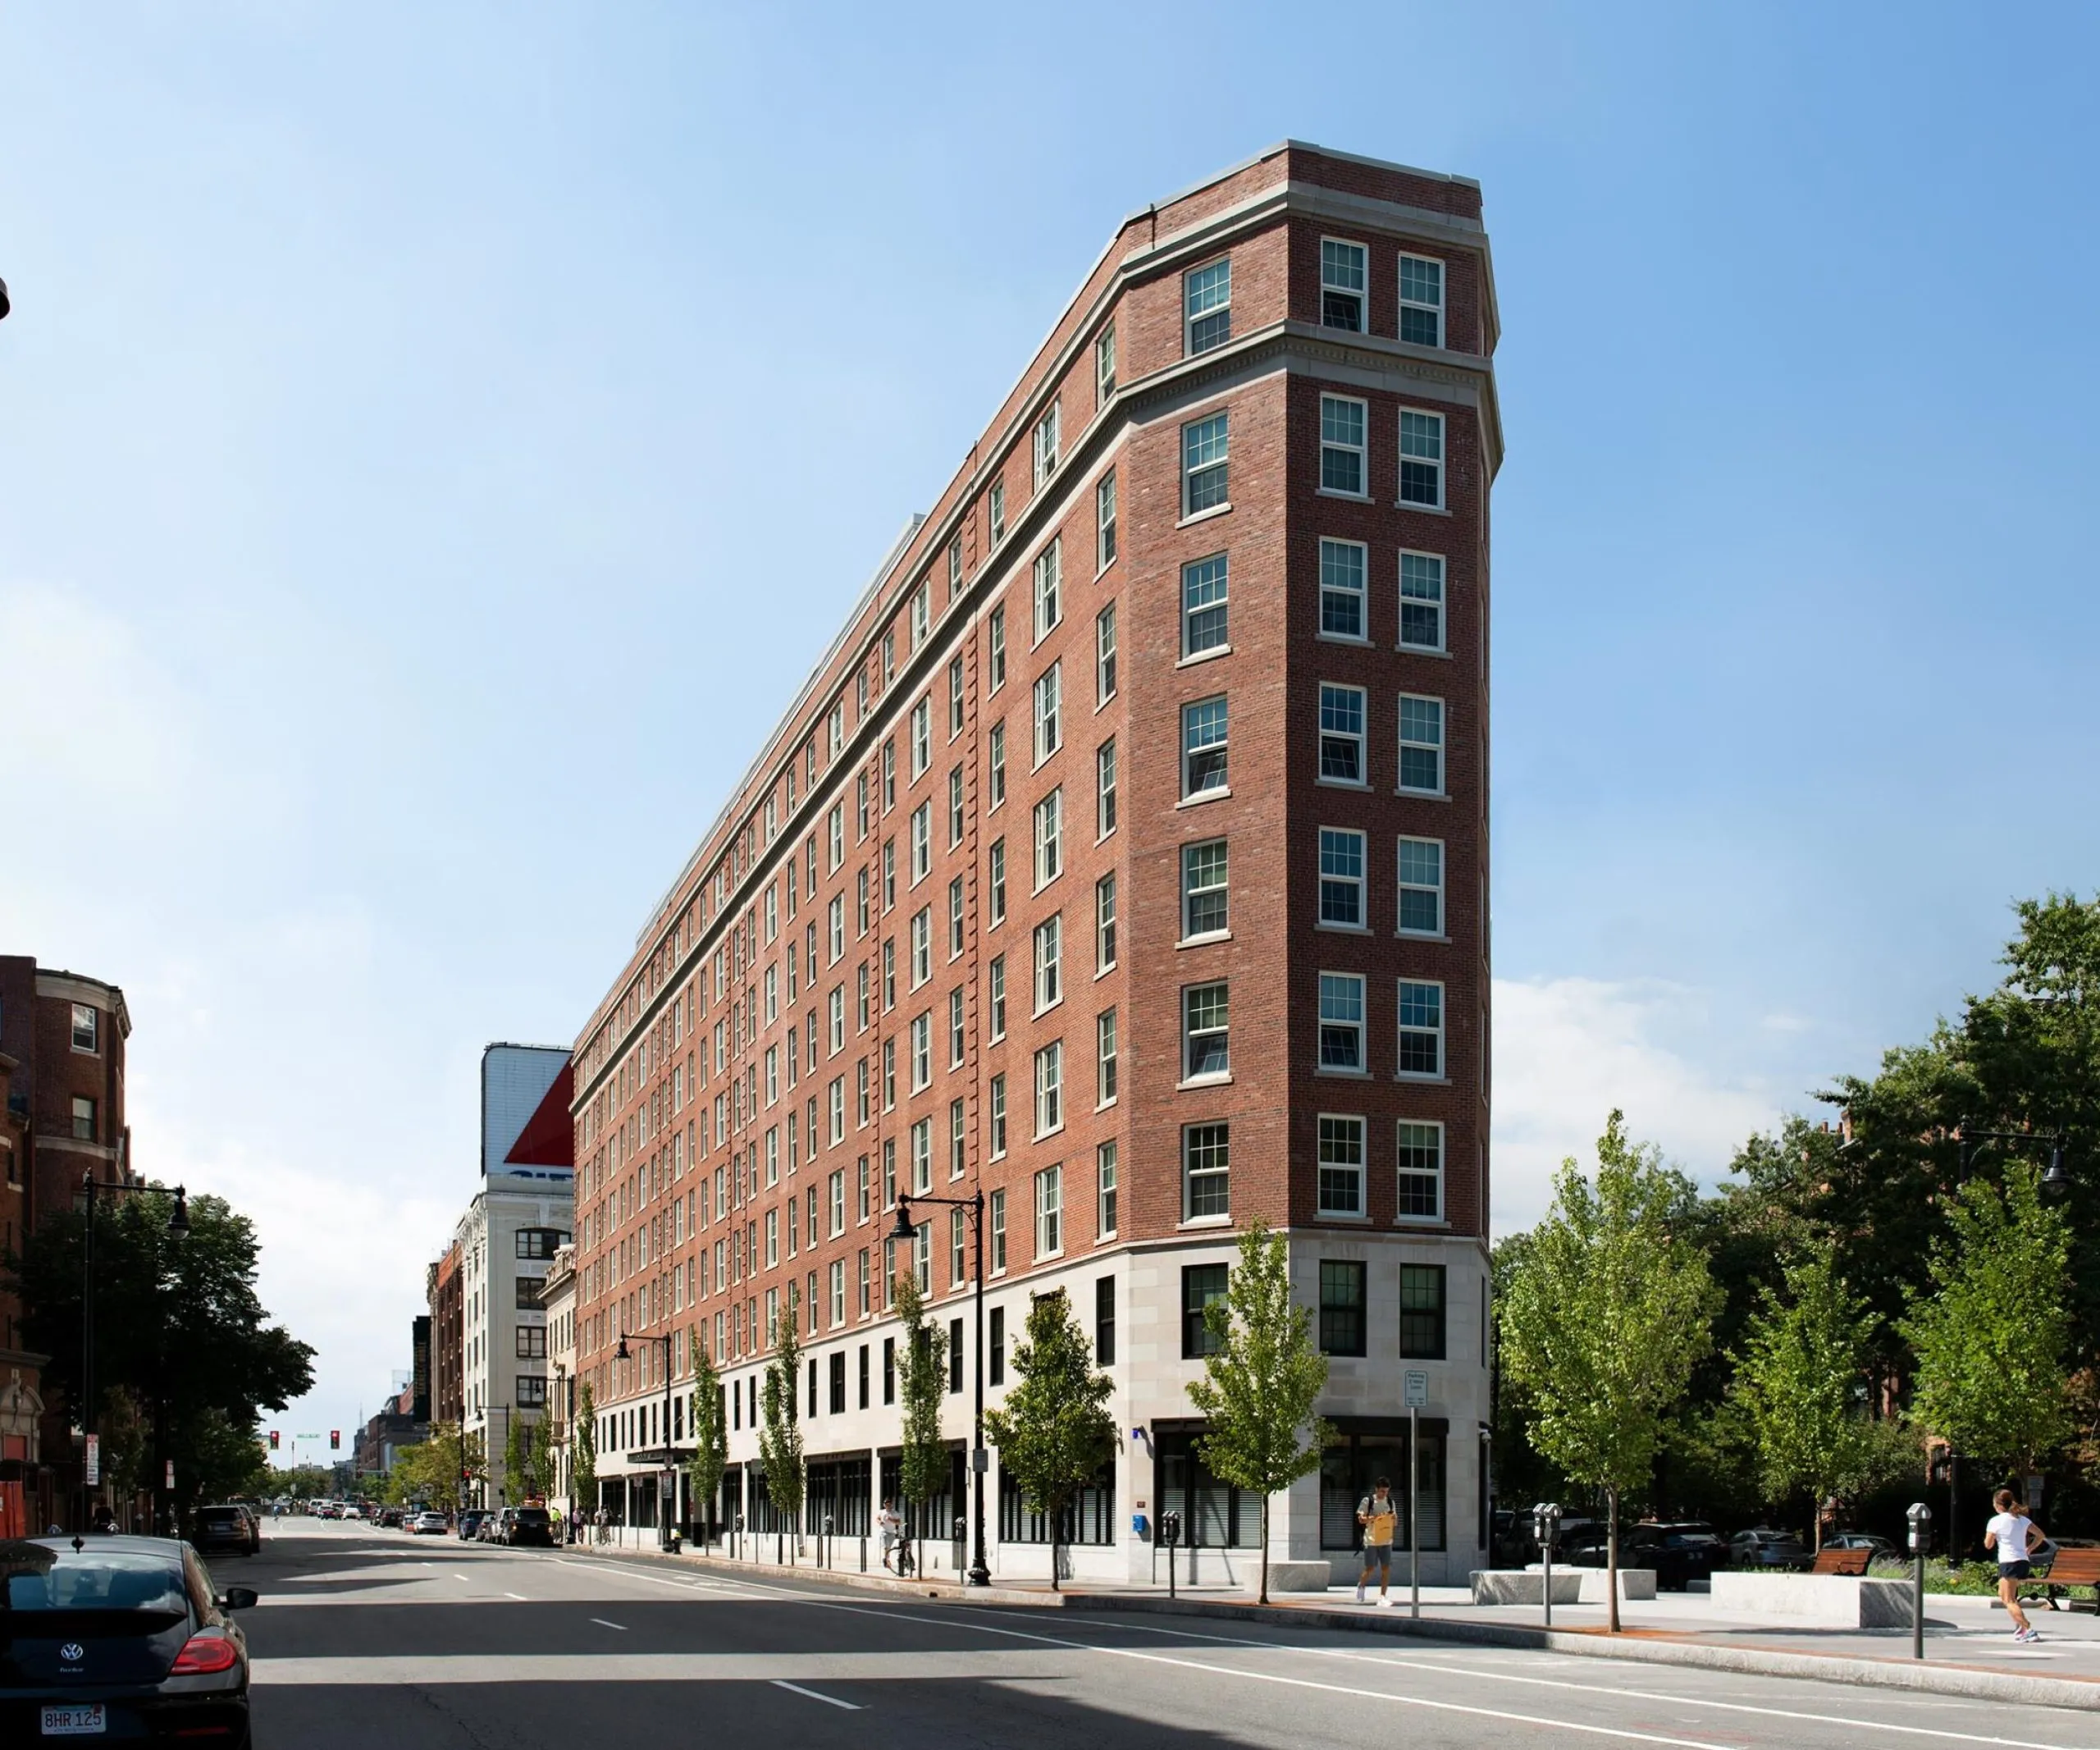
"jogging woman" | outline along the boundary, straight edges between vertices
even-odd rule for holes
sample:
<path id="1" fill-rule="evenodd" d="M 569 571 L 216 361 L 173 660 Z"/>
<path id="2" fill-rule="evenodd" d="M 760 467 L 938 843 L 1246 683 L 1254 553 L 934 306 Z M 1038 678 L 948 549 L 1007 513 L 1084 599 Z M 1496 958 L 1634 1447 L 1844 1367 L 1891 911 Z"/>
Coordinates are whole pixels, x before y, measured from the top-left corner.
<path id="1" fill-rule="evenodd" d="M 2011 1489 L 2000 1489 L 1993 1497 L 1997 1512 L 1988 1524 L 1984 1539 L 1986 1550 L 1995 1550 L 1997 1560 L 1999 1596 L 2014 1624 L 2014 1639 L 2020 1643 L 2034 1643 L 2040 1640 L 2022 1608 L 2018 1595 L 2020 1583 L 2031 1577 L 2030 1547 L 2046 1540 L 2046 1534 L 2026 1514 Z"/>

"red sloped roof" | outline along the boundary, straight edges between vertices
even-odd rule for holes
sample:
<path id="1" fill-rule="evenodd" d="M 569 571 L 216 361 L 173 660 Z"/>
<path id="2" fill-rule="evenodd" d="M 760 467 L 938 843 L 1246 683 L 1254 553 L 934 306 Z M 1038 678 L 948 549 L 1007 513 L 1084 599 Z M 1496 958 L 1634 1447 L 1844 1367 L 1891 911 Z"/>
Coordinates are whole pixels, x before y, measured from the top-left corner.
<path id="1" fill-rule="evenodd" d="M 573 1062 L 566 1061 L 506 1156 L 506 1164 L 573 1167 L 573 1130 L 568 1108 L 573 1097 Z"/>

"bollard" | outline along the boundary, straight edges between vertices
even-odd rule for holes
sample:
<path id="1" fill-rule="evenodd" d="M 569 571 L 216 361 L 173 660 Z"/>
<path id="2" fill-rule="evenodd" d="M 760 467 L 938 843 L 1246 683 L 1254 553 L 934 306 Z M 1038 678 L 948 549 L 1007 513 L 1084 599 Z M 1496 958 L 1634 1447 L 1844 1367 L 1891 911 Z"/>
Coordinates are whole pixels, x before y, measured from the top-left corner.
<path id="1" fill-rule="evenodd" d="M 1922 1661 L 1924 1656 L 1924 1568 L 1932 1514 L 1928 1505 L 1918 1501 L 1907 1509 L 1908 1540 L 1914 1561 L 1913 1659 Z"/>

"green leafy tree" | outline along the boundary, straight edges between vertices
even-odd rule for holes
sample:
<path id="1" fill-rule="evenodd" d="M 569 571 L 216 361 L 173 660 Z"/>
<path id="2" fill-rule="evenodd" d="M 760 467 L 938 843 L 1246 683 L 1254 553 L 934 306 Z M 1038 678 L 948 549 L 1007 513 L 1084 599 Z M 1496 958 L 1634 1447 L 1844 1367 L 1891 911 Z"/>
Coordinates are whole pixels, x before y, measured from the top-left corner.
<path id="1" fill-rule="evenodd" d="M 598 1503 L 596 1468 L 597 1433 L 593 1390 L 587 1379 L 581 1387 L 571 1468 L 571 1490 L 573 1504 L 586 1517 L 595 1514 Z"/>
<path id="2" fill-rule="evenodd" d="M 804 1444 L 797 1412 L 801 1348 L 797 1329 L 797 1299 L 792 1290 L 777 1316 L 773 1336 L 774 1354 L 765 1374 L 762 1389 L 762 1419 L 759 1443 L 769 1500 L 776 1513 L 786 1519 L 791 1552 L 799 1550 L 800 1519 L 806 1482 Z"/>
<path id="3" fill-rule="evenodd" d="M 1863 1401 L 1863 1369 L 1877 1321 L 1842 1279 L 1828 1253 L 1796 1261 L 1785 1270 L 1785 1295 L 1764 1289 L 1763 1308 L 1751 1320 L 1737 1361 L 1736 1396 L 1757 1455 L 1760 1481 L 1775 1501 L 1808 1492 L 1815 1547 L 1820 1548 L 1822 1500 L 1860 1487 L 1871 1470 L 1876 1445 Z"/>
<path id="4" fill-rule="evenodd" d="M 189 1233 L 171 1232 L 173 1194 L 158 1190 L 98 1199 L 96 1209 L 96 1378 L 103 1404 L 118 1387 L 130 1392 L 148 1431 L 146 1479 L 158 1486 L 167 1461 L 176 1464 L 176 1491 L 161 1505 L 185 1524 L 194 1506 L 228 1489 L 230 1478 L 251 1487 L 262 1483 L 240 1447 L 257 1441 L 262 1409 L 281 1411 L 312 1387 L 313 1350 L 271 1322 L 255 1291 L 259 1245 L 253 1223 L 219 1197 L 201 1194 L 189 1199 Z M 77 1405 L 80 1387 L 84 1210 L 70 1208 L 51 1211 L 7 1263 L 8 1283 L 25 1307 L 21 1346 L 48 1355 L 44 1389 Z"/>
<path id="5" fill-rule="evenodd" d="M 704 1547 L 714 1501 L 726 1473 L 728 1460 L 722 1390 L 718 1370 L 696 1332 L 691 1338 L 691 1361 L 693 1382 L 692 1420 L 695 1452 L 687 1468 L 691 1494 L 701 1527 L 701 1542 Z"/>
<path id="6" fill-rule="evenodd" d="M 526 1488 L 527 1444 L 529 1440 L 529 1428 L 514 1410 L 507 1417 L 504 1468 L 504 1498 L 506 1504 L 515 1504 L 523 1498 Z"/>
<path id="7" fill-rule="evenodd" d="M 1904 1327 L 1918 1360 L 1913 1404 L 1917 1419 L 1960 1451 L 1997 1462 L 2022 1474 L 2034 1469 L 2073 1433 L 2066 1363 L 2074 1315 L 2061 1300 L 2071 1250 L 2066 1218 L 2042 1201 L 2036 1170 L 2016 1161 L 2007 1168 L 2003 1190 L 1983 1179 L 1964 1185 L 1949 1213 L 1952 1236 L 1935 1247 L 1929 1265 L 1932 1291 L 1917 1296 Z"/>
<path id="8" fill-rule="evenodd" d="M 1047 1516 L 1051 1527 L 1052 1590 L 1058 1589 L 1066 1511 L 1077 1493 L 1116 1452 L 1118 1428 L 1107 1405 L 1114 1382 L 1093 1368 L 1091 1345 L 1061 1291 L 1037 1297 L 1029 1307 L 1025 1341 L 1016 1345 L 1011 1360 L 1016 1378 L 1002 1408 L 985 1412 L 987 1437 L 999 1450 L 1001 1468 L 1015 1477 L 1029 1506 Z"/>
<path id="9" fill-rule="evenodd" d="M 898 1367 L 902 1414 L 900 1482 L 906 1499 L 914 1508 L 909 1531 L 921 1547 L 914 1550 L 914 1570 L 921 1574 L 925 1508 L 933 1498 L 949 1486 L 952 1473 L 949 1453 L 942 1430 L 942 1410 L 946 1391 L 946 1336 L 929 1316 L 914 1273 L 908 1269 L 898 1272 L 892 1285 L 892 1307 L 900 1321 L 902 1337 Z"/>
<path id="10" fill-rule="evenodd" d="M 1262 1498 L 1262 1560 L 1258 1602 L 1267 1603 L 1271 1497 L 1317 1469 L 1334 1431 L 1313 1410 L 1328 1378 L 1328 1364 L 1312 1339 L 1309 1313 L 1291 1301 L 1287 1241 L 1257 1219 L 1239 1238 L 1238 1264 L 1230 1273 L 1226 1295 L 1204 1308 L 1205 1323 L 1217 1350 L 1204 1358 L 1205 1378 L 1189 1385 L 1189 1396 L 1211 1424 L 1198 1444 L 1203 1460 L 1217 1476 Z"/>
<path id="11" fill-rule="evenodd" d="M 1704 1254 L 1674 1231 L 1672 1218 L 1684 1199 L 1683 1181 L 1662 1167 L 1658 1151 L 1628 1140 L 1622 1113 L 1614 1110 L 1599 1145 L 1594 1185 L 1569 1158 L 1556 1177 L 1554 1203 L 1512 1271 L 1500 1309 L 1503 1369 L 1527 1395 L 1532 1442 L 1573 1482 L 1603 1491 L 1608 1511 L 1609 1629 L 1618 1631 L 1618 1522 L 1621 1496 L 1650 1482 L 1669 1413 L 1685 1394 L 1693 1365 L 1708 1350 L 1716 1298 Z"/>

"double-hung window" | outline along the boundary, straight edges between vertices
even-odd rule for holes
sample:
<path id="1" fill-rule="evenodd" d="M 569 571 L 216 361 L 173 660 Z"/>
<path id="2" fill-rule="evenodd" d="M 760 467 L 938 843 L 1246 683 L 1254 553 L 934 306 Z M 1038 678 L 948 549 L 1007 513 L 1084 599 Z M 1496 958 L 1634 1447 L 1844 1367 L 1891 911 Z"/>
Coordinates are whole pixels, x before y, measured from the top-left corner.
<path id="1" fill-rule="evenodd" d="M 1182 427 L 1183 516 L 1189 517 L 1228 503 L 1229 417 L 1223 412 Z"/>
<path id="2" fill-rule="evenodd" d="M 948 784 L 948 848 L 953 849 L 961 843 L 965 826 L 965 783 L 962 766 L 958 765 L 952 770 Z"/>
<path id="3" fill-rule="evenodd" d="M 1006 961 L 1003 954 L 992 957 L 988 968 L 987 1023 L 988 1039 L 994 1043 L 1004 1037 L 1007 1026 L 1006 1003 Z"/>
<path id="4" fill-rule="evenodd" d="M 948 738 L 952 741 L 962 732 L 966 720 L 966 676 L 963 659 L 958 656 L 952 660 L 948 670 L 949 707 L 948 716 Z"/>
<path id="5" fill-rule="evenodd" d="M 1034 884 L 1038 889 L 1061 874 L 1061 788 L 1052 790 L 1034 810 Z"/>
<path id="6" fill-rule="evenodd" d="M 1404 409 L 1400 414 L 1400 464 L 1399 500 L 1402 504 L 1441 509 L 1444 506 L 1445 420 L 1440 415 Z"/>
<path id="7" fill-rule="evenodd" d="M 930 872 L 931 802 L 925 802 L 914 810 L 910 820 L 911 883 L 915 885 Z"/>
<path id="8" fill-rule="evenodd" d="M 988 1084 L 987 1104 L 987 1147 L 988 1158 L 998 1160 L 1007 1153 L 1007 1080 L 1002 1073 L 991 1077 Z M 1000 1194 L 994 1191 L 993 1197 L 998 1198 Z"/>
<path id="9" fill-rule="evenodd" d="M 1440 1221 L 1443 1218 L 1443 1127 L 1440 1123 L 1402 1121 L 1397 1126 L 1397 1216 L 1403 1221 Z"/>
<path id="10" fill-rule="evenodd" d="M 950 1179 L 962 1178 L 967 1169 L 967 1144 L 966 1112 L 965 1101 L 958 1097 L 950 1103 L 949 1140 Z M 956 1273 L 959 1280 L 962 1272 L 958 1268 Z"/>
<path id="11" fill-rule="evenodd" d="M 1224 933 L 1229 927 L 1229 869 L 1227 841 L 1222 838 L 1184 846 L 1181 857 L 1182 899 L 1182 934 L 1186 940 Z"/>
<path id="12" fill-rule="evenodd" d="M 1095 922 L 1097 976 L 1114 967 L 1118 957 L 1118 930 L 1116 880 L 1112 872 L 1099 879 L 1096 884 Z"/>
<path id="13" fill-rule="evenodd" d="M 988 925 L 994 928 L 1003 922 L 1006 916 L 1006 846 L 1003 838 L 993 841 L 988 850 L 986 892 Z"/>
<path id="14" fill-rule="evenodd" d="M 1112 601 L 1097 615 L 1097 709 L 1113 697 L 1117 691 L 1117 628 L 1116 605 Z"/>
<path id="15" fill-rule="evenodd" d="M 960 1067 L 964 1061 L 966 1046 L 965 1020 L 966 1008 L 964 990 L 960 985 L 950 992 L 948 1006 L 949 1063 L 950 1069 Z"/>
<path id="16" fill-rule="evenodd" d="M 1444 987 L 1440 982 L 1401 980 L 1398 987 L 1398 1073 L 1404 1077 L 1438 1078 L 1444 1074 Z"/>
<path id="17" fill-rule="evenodd" d="M 1061 746 L 1061 660 L 1052 663 L 1035 682 L 1034 688 L 1034 758 L 1038 766 Z"/>
<path id="18" fill-rule="evenodd" d="M 1187 273 L 1184 279 L 1185 354 L 1191 357 L 1226 344 L 1230 337 L 1230 263 L 1228 257 Z"/>
<path id="19" fill-rule="evenodd" d="M 1366 605 L 1366 548 L 1359 542 L 1322 538 L 1319 543 L 1320 628 L 1322 637 L 1360 641 L 1367 637 Z"/>
<path id="20" fill-rule="evenodd" d="M 1403 694 L 1399 700 L 1399 787 L 1400 790 L 1439 796 L 1444 793 L 1444 703 L 1440 698 Z"/>
<path id="21" fill-rule="evenodd" d="M 1097 570 L 1105 569 L 1117 557 L 1117 489 L 1116 473 L 1112 468 L 1097 484 L 1095 496 L 1097 532 Z"/>
<path id="22" fill-rule="evenodd" d="M 1368 478 L 1367 450 L 1367 404 L 1363 400 L 1323 395 L 1321 399 L 1321 490 L 1357 497 L 1366 496 Z"/>
<path id="23" fill-rule="evenodd" d="M 1116 386 L 1116 336 L 1112 322 L 1100 332 L 1094 344 L 1094 363 L 1098 404 L 1103 404 L 1114 394 Z"/>
<path id="24" fill-rule="evenodd" d="M 1035 1254 L 1039 1259 L 1057 1255 L 1062 1251 L 1061 1199 L 1061 1166 L 1053 1165 L 1034 1174 Z"/>
<path id="25" fill-rule="evenodd" d="M 1365 1292 L 1366 1265 L 1363 1261 L 1321 1259 L 1319 1265 L 1320 1295 L 1319 1341 L 1323 1355 L 1360 1357 L 1367 1354 Z"/>
<path id="26" fill-rule="evenodd" d="M 924 642 L 929 629 L 930 619 L 930 601 L 929 586 L 923 582 L 911 596 L 910 612 L 910 647 L 915 651 Z"/>
<path id="27" fill-rule="evenodd" d="M 1034 637 L 1038 642 L 1061 621 L 1061 538 L 1055 537 L 1034 561 Z"/>
<path id="28" fill-rule="evenodd" d="M 1399 1286 L 1399 1355 L 1405 1359 L 1443 1359 L 1445 1355 L 1445 1269 L 1442 1265 L 1401 1264 Z"/>
<path id="29" fill-rule="evenodd" d="M 988 753 L 987 811 L 995 809 L 1004 802 L 1006 791 L 1006 725 L 1002 720 L 991 725 L 987 739 Z"/>
<path id="30" fill-rule="evenodd" d="M 1187 986 L 1183 991 L 1184 1080 L 1226 1076 L 1230 1071 L 1230 1007 L 1228 983 L 1221 981 Z"/>
<path id="31" fill-rule="evenodd" d="M 914 782 L 924 773 L 930 761 L 930 698 L 924 696 L 912 707 L 910 721 L 911 759 L 911 777 Z"/>
<path id="32" fill-rule="evenodd" d="M 1004 685 L 1007 677 L 1007 663 L 1005 609 L 1002 605 L 993 608 L 988 617 L 986 637 L 988 668 L 987 692 L 995 693 Z"/>
<path id="33" fill-rule="evenodd" d="M 964 561 L 962 537 L 959 533 L 952 539 L 947 554 L 947 600 L 952 602 L 961 593 L 964 578 Z"/>
<path id="34" fill-rule="evenodd" d="M 1440 348 L 1443 345 L 1444 270 L 1441 261 L 1404 254 L 1399 260 L 1400 339 L 1412 343 Z"/>
<path id="35" fill-rule="evenodd" d="M 1034 1053 L 1035 1134 L 1038 1138 L 1061 1129 L 1063 1123 L 1062 1088 L 1062 1047 L 1061 1040 L 1041 1049 Z"/>
<path id="36" fill-rule="evenodd" d="M 1006 531 L 1006 500 L 1003 481 L 993 482 L 987 494 L 987 514 L 990 543 L 994 548 L 1002 541 Z"/>
<path id="37" fill-rule="evenodd" d="M 829 907 L 829 963 L 835 965 L 842 956 L 845 943 L 845 931 L 844 894 L 833 896 Z"/>
<path id="38" fill-rule="evenodd" d="M 1097 750 L 1097 836 L 1102 838 L 1115 832 L 1117 824 L 1116 756 L 1115 739 L 1112 738 Z"/>
<path id="39" fill-rule="evenodd" d="M 1182 711 L 1183 792 L 1185 797 L 1192 797 L 1227 788 L 1229 711 L 1226 698 L 1221 696 L 1185 706 Z"/>
<path id="40" fill-rule="evenodd" d="M 1319 777 L 1324 781 L 1355 785 L 1365 784 L 1364 741 L 1365 693 L 1360 688 L 1322 683 L 1319 699 Z"/>
<path id="41" fill-rule="evenodd" d="M 1226 555 L 1218 554 L 1182 567 L 1183 656 L 1188 658 L 1228 646 L 1228 561 Z"/>
<path id="42" fill-rule="evenodd" d="M 920 908 L 911 918 L 910 932 L 911 947 L 911 987 L 915 990 L 929 980 L 931 959 L 930 938 L 931 926 L 930 907 Z"/>
<path id="43" fill-rule="evenodd" d="M 1360 1072 L 1365 1068 L 1364 1035 L 1364 979 L 1358 974 L 1322 972 L 1319 976 L 1319 1067 L 1329 1071 Z"/>
<path id="44" fill-rule="evenodd" d="M 929 1012 L 914 1017 L 911 1024 L 910 1067 L 911 1090 L 915 1093 L 929 1085 L 931 1075 L 931 1016 Z"/>
<path id="45" fill-rule="evenodd" d="M 1321 1115 L 1317 1118 L 1317 1206 L 1321 1214 L 1360 1217 L 1365 1213 L 1365 1120 L 1360 1117 Z"/>
<path id="46" fill-rule="evenodd" d="M 1365 307 L 1367 287 L 1367 249 L 1363 244 L 1331 238 L 1322 240 L 1322 325 L 1361 333 L 1367 327 Z"/>
<path id="47" fill-rule="evenodd" d="M 1054 914 L 1034 930 L 1034 998 L 1035 1012 L 1039 1013 L 1061 1001 L 1061 914 Z"/>
<path id="48" fill-rule="evenodd" d="M 1230 1213 L 1229 1191 L 1230 1138 L 1228 1123 L 1189 1125 L 1183 1131 L 1184 1219 L 1225 1216 Z M 1227 1266 L 1213 1266 L 1217 1272 L 1218 1293 L 1223 1294 Z"/>
<path id="49" fill-rule="evenodd" d="M 1104 1107 L 1115 1102 L 1119 1092 L 1119 1074 L 1116 1011 L 1112 1008 L 1097 1016 L 1097 1105 Z"/>
<path id="50" fill-rule="evenodd" d="M 965 890 L 963 876 L 958 875 L 952 880 L 949 889 L 948 957 L 952 962 L 963 953 L 966 937 Z"/>
<path id="51" fill-rule="evenodd" d="M 1404 934 L 1440 936 L 1444 932 L 1443 907 L 1443 845 L 1440 840 L 1402 838 L 1398 841 L 1398 930 Z"/>
<path id="52" fill-rule="evenodd" d="M 1365 885 L 1365 834 L 1358 829 L 1322 828 L 1319 831 L 1319 921 L 1322 925 L 1361 930 L 1366 924 Z"/>
<path id="53" fill-rule="evenodd" d="M 1440 555 L 1404 551 L 1399 556 L 1400 646 L 1408 648 L 1441 652 L 1445 647 L 1445 564 Z"/>
<path id="54" fill-rule="evenodd" d="M 929 1118 L 922 1118 L 913 1124 L 910 1132 L 911 1184 L 914 1194 L 922 1195 L 930 1192 L 932 1183 L 931 1151 L 931 1122 Z M 922 1225 L 920 1233 L 927 1231 Z"/>
<path id="55" fill-rule="evenodd" d="M 1056 470 L 1059 460 L 1061 414 L 1060 403 L 1055 400 L 1034 428 L 1033 446 L 1034 486 L 1039 490 Z"/>

